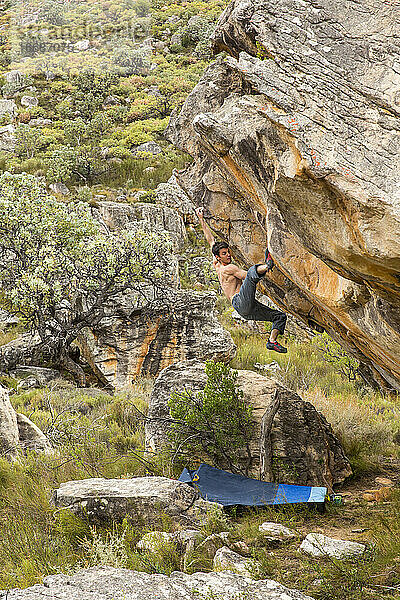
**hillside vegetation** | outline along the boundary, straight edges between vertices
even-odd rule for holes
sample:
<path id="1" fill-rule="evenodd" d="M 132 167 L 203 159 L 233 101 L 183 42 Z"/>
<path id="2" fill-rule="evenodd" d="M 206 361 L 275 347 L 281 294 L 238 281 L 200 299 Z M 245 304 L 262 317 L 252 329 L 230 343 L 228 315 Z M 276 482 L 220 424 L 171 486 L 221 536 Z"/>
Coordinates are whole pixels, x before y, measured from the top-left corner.
<path id="1" fill-rule="evenodd" d="M 13 3 L 3 18 L 0 60 L 4 73 L 17 69 L 23 75 L 11 81 L 2 80 L 2 98 L 15 101 L 16 109 L 5 111 L 0 117 L 0 126 L 15 124 L 15 153 L 1 144 L 0 169 L 43 175 L 49 183 L 60 182 L 73 187 L 80 199 L 90 199 L 93 186 L 125 189 L 126 192 L 154 188 L 169 177 L 173 168 L 180 168 L 188 159 L 166 142 L 162 135 L 172 111 L 179 108 L 198 80 L 211 58 L 208 47 L 208 39 L 217 18 L 226 4 L 225 0 L 183 2 L 172 4 L 144 0 L 119 2 L 96 2 L 91 0 L 83 2 Z M 147 142 L 158 143 L 157 154 L 146 148 L 137 152 L 136 148 Z M 32 99 L 28 105 L 20 102 L 26 95 Z"/>

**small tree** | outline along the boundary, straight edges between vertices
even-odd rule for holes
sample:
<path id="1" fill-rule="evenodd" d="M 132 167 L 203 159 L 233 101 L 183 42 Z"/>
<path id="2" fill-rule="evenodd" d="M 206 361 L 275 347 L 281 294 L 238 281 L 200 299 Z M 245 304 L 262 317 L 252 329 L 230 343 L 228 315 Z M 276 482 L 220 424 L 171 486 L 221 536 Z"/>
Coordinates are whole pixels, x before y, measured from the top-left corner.
<path id="1" fill-rule="evenodd" d="M 7 310 L 20 317 L 27 328 L 38 335 L 40 340 L 35 352 L 38 357 L 47 356 L 53 364 L 72 370 L 83 383 L 83 372 L 69 359 L 68 350 L 71 344 L 85 327 L 96 328 L 105 316 L 111 316 L 120 294 L 130 292 L 140 298 L 137 302 L 142 310 L 146 300 L 144 285 L 151 286 L 154 297 L 161 288 L 161 276 L 167 268 L 169 254 L 165 250 L 169 243 L 163 236 L 141 231 L 123 231 L 116 234 L 106 232 L 92 216 L 88 205 L 82 202 L 68 205 L 47 194 L 44 184 L 32 175 L 4 173 L 0 178 L 0 283 L 2 290 L 2 304 Z M 0 356 L 0 370 L 9 370 L 4 358 Z"/>
<path id="2" fill-rule="evenodd" d="M 189 390 L 180 393 L 176 392 L 172 395 L 168 403 L 171 416 L 173 420 L 169 434 L 174 453 L 178 453 L 186 459 L 209 457 L 215 466 L 222 468 L 228 467 L 234 472 L 247 472 L 249 464 L 243 470 L 238 459 L 238 449 L 247 449 L 247 453 L 250 460 L 249 442 L 252 430 L 252 409 L 243 399 L 243 393 L 237 386 L 236 382 L 238 373 L 223 363 L 208 361 L 206 365 L 207 382 L 203 391 L 197 394 Z"/>

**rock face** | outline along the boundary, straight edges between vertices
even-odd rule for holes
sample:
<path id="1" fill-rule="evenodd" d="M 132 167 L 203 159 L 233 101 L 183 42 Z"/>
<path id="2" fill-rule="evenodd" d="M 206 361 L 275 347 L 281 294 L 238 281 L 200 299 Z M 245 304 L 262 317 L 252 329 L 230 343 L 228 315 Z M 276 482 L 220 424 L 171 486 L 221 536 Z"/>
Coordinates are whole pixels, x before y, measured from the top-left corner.
<path id="1" fill-rule="evenodd" d="M 0 453 L 8 457 L 15 457 L 18 453 L 18 449 L 29 449 L 37 451 L 47 452 L 51 452 L 51 446 L 46 437 L 41 431 L 29 418 L 24 415 L 16 413 L 10 402 L 8 390 L 0 386 Z"/>
<path id="2" fill-rule="evenodd" d="M 159 184 L 156 190 L 156 197 L 158 203 L 176 210 L 182 217 L 186 221 L 197 222 L 197 218 L 195 212 L 195 208 L 188 196 L 179 185 L 175 175 L 172 175 L 168 182 Z"/>
<path id="3" fill-rule="evenodd" d="M 254 432 L 250 445 L 251 460 L 250 475 L 268 481 L 332 487 L 332 485 L 341 482 L 352 473 L 350 465 L 339 442 L 325 418 L 309 403 L 304 401 L 296 394 L 276 383 L 273 379 L 269 379 L 251 371 L 238 371 L 237 385 L 243 392 L 245 401 L 253 406 Z M 158 451 L 167 443 L 167 425 L 166 421 L 169 417 L 168 401 L 173 391 L 192 390 L 196 392 L 202 390 L 206 382 L 206 377 L 203 363 L 195 361 L 174 364 L 162 371 L 155 383 L 151 397 L 146 428 L 146 446 L 149 450 Z M 243 465 L 247 460 L 247 455 L 243 450 Z"/>
<path id="4" fill-rule="evenodd" d="M 265 291 L 277 305 L 304 320 L 319 324 L 365 365 L 364 369 L 381 387 L 390 386 L 400 390 L 400 316 L 399 305 L 400 277 L 400 153 L 400 90 L 399 53 L 394 36 L 400 17 L 397 3 L 362 0 L 356 3 L 302 2 L 295 0 L 234 0 L 222 14 L 212 40 L 215 53 L 224 50 L 231 55 L 212 64 L 169 125 L 169 139 L 194 157 L 194 163 L 178 175 L 179 183 L 197 204 L 205 206 L 205 216 L 214 232 L 230 244 L 236 260 L 246 267 L 261 260 L 267 243 L 277 267 L 269 276 Z"/>
<path id="5" fill-rule="evenodd" d="M 216 294 L 212 292 L 203 293 L 179 289 L 178 260 L 172 253 L 168 272 L 163 273 L 163 301 L 153 301 L 150 312 L 144 309 L 143 299 L 133 294 L 124 294 L 113 305 L 106 308 L 107 315 L 95 330 L 85 330 L 79 340 L 79 346 L 82 354 L 98 377 L 105 384 L 117 390 L 129 384 L 141 373 L 155 376 L 164 368 L 174 362 L 194 358 L 202 360 L 211 359 L 226 361 L 233 357 L 236 348 L 229 333 L 221 327 L 214 313 Z M 181 249 L 186 240 L 186 231 L 181 217 L 174 209 L 159 205 L 144 203 L 129 204 L 113 202 L 99 202 L 96 211 L 97 216 L 104 227 L 114 231 L 125 228 L 139 228 L 167 232 L 172 238 L 175 251 Z M 151 298 L 155 293 L 150 287 L 143 290 L 144 297 Z"/>
<path id="6" fill-rule="evenodd" d="M 174 600 L 192 600 L 194 589 L 200 598 L 214 597 L 220 600 L 234 600 L 240 597 L 258 598 L 256 600 L 313 600 L 312 598 L 296 590 L 292 590 L 272 580 L 254 581 L 248 578 L 231 573 L 197 573 L 190 575 L 176 571 L 169 577 L 162 575 L 150 575 L 146 573 L 110 567 L 95 567 L 82 570 L 72 576 L 54 575 L 46 577 L 44 583 L 22 590 L 16 589 L 0 593 L 0 597 L 9 600 L 44 600 L 49 598 L 61 598 L 65 600 L 154 600 L 163 598 Z"/>
<path id="7" fill-rule="evenodd" d="M 102 320 L 101 326 L 95 331 L 86 330 L 85 335 L 80 338 L 79 345 L 83 355 L 99 378 L 117 390 L 129 385 L 140 373 L 155 375 L 173 362 L 195 358 L 203 360 L 210 359 L 226 361 L 233 357 L 236 348 L 229 333 L 222 328 L 214 314 L 214 309 L 217 297 L 213 292 L 203 293 L 186 290 L 170 290 L 168 302 L 155 308 L 150 317 L 139 309 L 133 310 L 130 301 L 120 303 L 118 313 Z"/>
<path id="8" fill-rule="evenodd" d="M 207 511 L 220 505 L 200 499 L 197 490 L 184 483 L 163 477 L 139 477 L 131 479 L 103 479 L 99 478 L 71 481 L 61 484 L 60 488 L 54 492 L 54 501 L 57 507 L 65 507 L 95 523 L 121 520 L 128 515 L 146 523 L 146 525 L 158 523 L 163 514 L 168 515 L 176 524 L 201 524 L 207 515 Z"/>

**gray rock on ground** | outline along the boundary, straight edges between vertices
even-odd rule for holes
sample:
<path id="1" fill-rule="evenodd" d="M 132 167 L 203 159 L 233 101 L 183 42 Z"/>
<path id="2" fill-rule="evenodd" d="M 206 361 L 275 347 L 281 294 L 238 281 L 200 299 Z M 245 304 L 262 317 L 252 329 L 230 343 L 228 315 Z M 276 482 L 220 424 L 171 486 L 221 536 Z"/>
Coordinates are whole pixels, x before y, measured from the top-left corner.
<path id="1" fill-rule="evenodd" d="M 283 541 L 293 539 L 298 537 L 295 531 L 292 530 L 281 524 L 272 522 L 265 522 L 259 525 L 259 530 L 263 535 L 264 539 L 270 541 Z"/>
<path id="2" fill-rule="evenodd" d="M 52 447 L 49 441 L 45 435 L 29 418 L 22 414 L 17 413 L 17 421 L 19 437 L 19 447 L 25 450 L 32 450 L 42 452 L 48 454 L 52 452 Z"/>
<path id="3" fill-rule="evenodd" d="M 13 458 L 18 455 L 19 450 L 31 450 L 48 453 L 52 449 L 49 441 L 43 433 L 29 418 L 22 414 L 16 413 L 9 399 L 9 393 L 6 388 L 0 387 L 0 453 L 8 457 Z"/>
<path id="4" fill-rule="evenodd" d="M 309 533 L 303 541 L 300 547 L 300 550 L 305 553 L 315 557 L 329 557 L 339 559 L 361 559 L 365 552 L 367 546 L 356 542 L 336 539 L 317 533 Z"/>
<path id="5" fill-rule="evenodd" d="M 254 577 L 257 573 L 258 569 L 258 565 L 256 561 L 242 556 L 224 545 L 216 551 L 213 562 L 213 569 L 216 571 L 231 571 L 247 577 Z"/>
<path id="6" fill-rule="evenodd" d="M 13 153 L 15 149 L 16 141 L 15 130 L 15 126 L 12 124 L 11 124 L 0 127 L 0 151 L 8 152 Z"/>
<path id="7" fill-rule="evenodd" d="M 53 381 L 61 378 L 60 372 L 54 369 L 39 367 L 28 365 L 21 365 L 9 372 L 11 376 L 21 380 L 19 384 L 19 389 L 27 389 L 43 387 Z"/>
<path id="8" fill-rule="evenodd" d="M 255 581 L 237 574 L 227 572 L 215 573 L 197 573 L 190 575 L 176 571 L 169 577 L 160 574 L 150 575 L 146 573 L 108 567 L 95 567 L 82 570 L 70 576 L 64 575 L 52 575 L 45 578 L 44 583 L 22 590 L 18 589 L 0 592 L 0 598 L 4 600 L 47 600 L 51 599 L 78 600 L 194 600 L 194 589 L 198 595 L 199 600 L 212 596 L 219 600 L 237 600 L 242 597 L 257 600 L 314 600 L 300 591 L 290 589 L 272 580 Z"/>
<path id="9" fill-rule="evenodd" d="M 10 402 L 8 390 L 0 386 L 0 450 L 2 454 L 15 455 L 19 444 L 19 436 L 17 420 L 17 415 Z"/>
<path id="10" fill-rule="evenodd" d="M 188 526 L 192 525 L 199 526 L 206 519 L 208 511 L 216 509 L 219 505 L 201 499 L 195 489 L 184 483 L 163 477 L 140 477 L 129 479 L 105 479 L 97 478 L 64 482 L 54 493 L 54 502 L 57 507 L 66 508 L 94 523 L 122 520 L 127 515 L 147 524 L 158 524 L 163 514 L 169 516 L 175 524 Z"/>
<path id="11" fill-rule="evenodd" d="M 0 116 L 9 115 L 10 117 L 14 117 L 17 112 L 17 106 L 14 100 L 10 99 L 0 99 Z"/>
<path id="12" fill-rule="evenodd" d="M 351 474 L 351 468 L 338 439 L 334 435 L 328 422 L 311 404 L 302 400 L 298 395 L 279 384 L 273 379 L 267 378 L 252 371 L 239 371 L 237 382 L 238 386 L 243 392 L 245 401 L 253 407 L 254 431 L 250 444 L 251 466 L 248 475 L 268 481 L 274 481 L 304 485 L 331 486 L 342 481 Z M 162 371 L 156 381 L 151 395 L 146 426 L 146 448 L 151 451 L 160 451 L 168 442 L 166 419 L 170 418 L 168 403 L 171 394 L 175 391 L 191 390 L 197 393 L 203 389 L 207 380 L 204 363 L 193 360 L 174 364 Z M 243 466 L 247 465 L 248 457 L 244 449 L 238 455 L 238 459 L 243 461 Z"/>

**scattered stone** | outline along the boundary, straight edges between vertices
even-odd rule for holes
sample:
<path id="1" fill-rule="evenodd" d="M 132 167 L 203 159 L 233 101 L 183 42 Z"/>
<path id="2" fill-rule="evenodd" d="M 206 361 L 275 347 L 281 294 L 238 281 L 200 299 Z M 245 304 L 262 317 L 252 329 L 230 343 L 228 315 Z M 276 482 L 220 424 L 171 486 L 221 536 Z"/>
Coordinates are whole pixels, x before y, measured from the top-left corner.
<path id="1" fill-rule="evenodd" d="M 11 116 L 9 117 L 13 117 L 17 112 L 17 106 L 14 100 L 8 99 L 0 99 L 0 116 L 6 115 L 7 114 Z"/>
<path id="2" fill-rule="evenodd" d="M 281 524 L 276 523 L 272 522 L 263 522 L 259 527 L 259 531 L 264 534 L 265 539 L 269 541 L 282 541 L 298 537 L 297 533 Z"/>
<path id="3" fill-rule="evenodd" d="M 29 122 L 29 126 L 34 127 L 40 127 L 38 128 L 50 126 L 52 124 L 52 120 L 40 117 L 39 118 L 35 118 L 30 120 Z"/>
<path id="4" fill-rule="evenodd" d="M 390 487 L 383 487 L 376 490 L 367 490 L 362 494 L 362 499 L 369 502 L 381 502 L 389 500 L 393 495 L 393 489 Z"/>
<path id="5" fill-rule="evenodd" d="M 156 143 L 152 141 L 150 141 L 142 144 L 136 147 L 133 152 L 133 156 L 135 156 L 137 152 L 146 152 L 151 154 L 155 156 L 159 154 L 163 151 L 161 147 Z"/>
<path id="6" fill-rule="evenodd" d="M 18 385 L 18 389 L 25 389 L 40 388 L 45 386 L 52 381 L 60 379 L 61 375 L 59 371 L 52 369 L 27 365 L 22 365 L 9 372 L 11 376 L 21 380 Z"/>
<path id="7" fill-rule="evenodd" d="M 16 456 L 19 443 L 19 435 L 16 412 L 13 408 L 9 399 L 9 393 L 7 389 L 0 387 L 0 449 L 1 453 L 11 456 Z"/>
<path id="8" fill-rule="evenodd" d="M 8 152 L 13 153 L 15 149 L 16 140 L 15 133 L 15 129 L 14 125 L 11 124 L 0 127 L 0 151 Z"/>
<path id="9" fill-rule="evenodd" d="M 19 436 L 19 447 L 26 451 L 27 450 L 32 450 L 48 454 L 52 452 L 52 447 L 49 441 L 45 435 L 29 418 L 22 414 L 17 413 L 17 421 Z"/>
<path id="10" fill-rule="evenodd" d="M 159 574 L 153 574 L 109 567 L 94 567 L 79 571 L 72 575 L 52 575 L 44 578 L 44 582 L 25 589 L 17 589 L 0 592 L 0 597 L 9 600 L 49 600 L 49 598 L 61 598 L 65 600 L 157 600 L 162 598 L 174 600 L 188 600 L 193 597 L 193 589 L 202 598 L 213 597 L 219 600 L 233 600 L 233 598 L 248 598 L 260 600 L 314 600 L 299 591 L 290 589 L 272 580 L 263 580 L 255 581 L 237 574 L 226 572 L 197 573 L 190 575 L 180 572 L 173 572 L 170 577 Z"/>
<path id="11" fill-rule="evenodd" d="M 22 81 L 23 75 L 20 70 L 12 70 L 4 74 L 5 79 L 7 83 L 19 83 Z"/>
<path id="12" fill-rule="evenodd" d="M 16 413 L 9 399 L 9 393 L 6 388 L 0 387 L 0 451 L 7 457 L 14 458 L 18 455 L 18 451 L 28 449 L 47 453 L 51 451 L 51 445 L 41 430 L 24 415 Z"/>
<path id="13" fill-rule="evenodd" d="M 325 556 L 340 559 L 362 558 L 366 548 L 364 544 L 357 543 L 352 541 L 340 540 L 328 537 L 318 533 L 311 533 L 306 536 L 300 547 L 300 550 L 307 554 L 317 557 L 327 557 Z"/>
<path id="14" fill-rule="evenodd" d="M 142 539 L 136 545 L 138 549 L 152 552 L 156 552 L 158 550 L 166 543 L 173 542 L 176 538 L 175 534 L 161 531 L 151 531 L 144 535 Z"/>
<path id="15" fill-rule="evenodd" d="M 57 194 L 64 195 L 68 195 L 70 192 L 68 188 L 64 183 L 60 182 L 56 183 L 54 183 L 49 186 L 52 191 Z"/>
<path id="16" fill-rule="evenodd" d="M 224 546 L 216 551 L 216 553 L 213 562 L 213 569 L 216 571 L 224 571 L 228 570 L 246 577 L 253 577 L 257 572 L 257 565 L 256 561 L 246 558 Z"/>
<path id="17" fill-rule="evenodd" d="M 271 363 L 263 364 L 259 363 L 255 363 L 253 366 L 261 371 L 280 371 L 281 369 L 280 365 L 276 361 L 272 361 Z"/>
<path id="18" fill-rule="evenodd" d="M 38 98 L 32 96 L 24 95 L 26 96 L 22 96 L 21 101 L 20 100 L 22 106 L 32 107 L 36 107 L 38 104 Z"/>
<path id="19" fill-rule="evenodd" d="M 163 513 L 168 515 L 174 523 L 182 525 L 200 525 L 205 519 L 209 510 L 214 509 L 220 505 L 200 499 L 195 489 L 181 482 L 163 477 L 140 477 L 129 479 L 105 479 L 97 478 L 65 482 L 54 493 L 55 506 L 68 508 L 74 513 L 86 518 L 93 523 L 116 521 L 120 521 L 128 516 L 149 524 L 158 524 Z"/>
<path id="20" fill-rule="evenodd" d="M 228 545 L 228 532 L 222 532 L 218 534 L 213 534 L 205 538 L 198 547 L 206 557 L 210 558 L 214 557 L 218 549 Z"/>
<path id="21" fill-rule="evenodd" d="M 85 51 L 89 49 L 90 47 L 90 40 L 87 39 L 76 42 L 74 45 L 73 44 L 75 51 Z"/>
<path id="22" fill-rule="evenodd" d="M 104 105 L 107 106 L 115 105 L 119 105 L 121 102 L 120 98 L 116 97 L 118 96 L 109 95 L 105 98 L 104 103 Z"/>
<path id="23" fill-rule="evenodd" d="M 191 529 L 186 529 L 179 531 L 175 534 L 177 540 L 184 548 L 192 543 L 196 545 L 201 542 L 204 536 L 199 530 Z"/>

